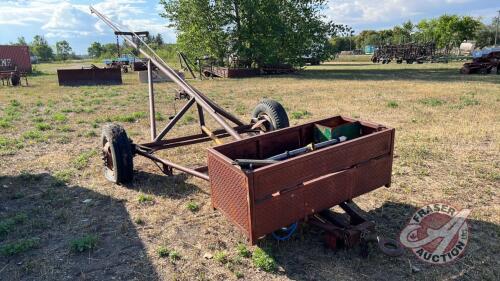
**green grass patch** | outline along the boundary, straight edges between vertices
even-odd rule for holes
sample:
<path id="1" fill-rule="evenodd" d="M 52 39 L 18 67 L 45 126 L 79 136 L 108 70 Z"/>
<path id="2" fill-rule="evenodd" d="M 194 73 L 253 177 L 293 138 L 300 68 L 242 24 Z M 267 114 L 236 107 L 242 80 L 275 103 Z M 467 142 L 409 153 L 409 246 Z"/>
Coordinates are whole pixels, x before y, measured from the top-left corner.
<path id="1" fill-rule="evenodd" d="M 36 116 L 32 118 L 32 121 L 36 123 L 41 123 L 45 121 L 43 117 L 37 116 Z"/>
<path id="2" fill-rule="evenodd" d="M 427 99 L 423 99 L 419 100 L 420 103 L 425 105 L 433 107 L 440 106 L 446 103 L 445 101 L 437 98 L 425 98 Z"/>
<path id="3" fill-rule="evenodd" d="M 173 262 L 181 259 L 181 257 L 180 253 L 174 250 L 173 250 L 171 251 L 170 251 L 169 255 L 169 259 Z"/>
<path id="4" fill-rule="evenodd" d="M 157 253 L 160 258 L 169 258 L 171 262 L 174 262 L 181 259 L 181 257 L 180 253 L 175 250 L 171 250 L 164 246 L 160 246 L 157 250 Z"/>
<path id="5" fill-rule="evenodd" d="M 214 254 L 214 260 L 220 263 L 225 264 L 228 262 L 228 256 L 226 252 L 222 251 L 219 251 Z"/>
<path id="6" fill-rule="evenodd" d="M 94 249 L 97 246 L 98 240 L 97 236 L 88 234 L 76 239 L 72 240 L 70 243 L 70 247 L 71 251 L 78 253 Z"/>
<path id="7" fill-rule="evenodd" d="M 0 237 L 5 235 L 12 231 L 15 227 L 17 225 L 24 223 L 28 218 L 26 214 L 25 213 L 21 213 L 19 214 L 18 214 L 13 217 L 0 220 Z"/>
<path id="8" fill-rule="evenodd" d="M 142 194 L 141 193 L 138 197 L 138 202 L 140 203 L 144 203 L 153 202 L 154 198 L 152 195 Z"/>
<path id="9" fill-rule="evenodd" d="M 155 115 L 155 120 L 158 121 L 164 121 L 165 119 L 165 118 L 160 112 L 156 112 Z"/>
<path id="10" fill-rule="evenodd" d="M 460 98 L 460 102 L 461 106 L 473 106 L 478 105 L 480 104 L 479 99 L 478 101 L 475 97 L 475 94 L 467 94 L 469 95 L 461 96 Z"/>
<path id="11" fill-rule="evenodd" d="M 72 162 L 74 167 L 79 170 L 87 167 L 90 161 L 90 159 L 98 154 L 96 150 L 91 150 L 79 154 Z"/>
<path id="12" fill-rule="evenodd" d="M 63 113 L 55 113 L 52 115 L 52 119 L 57 122 L 66 122 L 68 119 L 67 115 Z"/>
<path id="13" fill-rule="evenodd" d="M 43 123 L 37 123 L 35 124 L 35 128 L 40 131 L 47 131 L 52 129 L 52 126 L 50 124 L 42 122 Z"/>
<path id="14" fill-rule="evenodd" d="M 12 122 L 10 121 L 6 118 L 0 118 L 0 128 L 7 128 L 12 127 Z"/>
<path id="15" fill-rule="evenodd" d="M 193 122 L 197 119 L 195 117 L 189 114 L 186 114 L 180 121 L 179 123 L 182 125 L 185 125 Z"/>
<path id="16" fill-rule="evenodd" d="M 27 131 L 22 134 L 22 138 L 26 140 L 33 140 L 39 142 L 45 141 L 47 138 L 43 133 L 37 130 L 29 130 L 31 131 Z"/>
<path id="17" fill-rule="evenodd" d="M 66 169 L 55 172 L 53 175 L 54 177 L 59 183 L 68 183 L 74 175 L 74 170 L 70 169 Z"/>
<path id="18" fill-rule="evenodd" d="M 253 252 L 252 257 L 252 261 L 254 265 L 258 268 L 267 272 L 272 272 L 276 271 L 277 266 L 276 261 L 263 250 L 260 248 L 258 248 Z"/>
<path id="19" fill-rule="evenodd" d="M 61 132 L 72 132 L 74 131 L 71 127 L 67 125 L 64 125 L 57 128 L 57 130 Z"/>
<path id="20" fill-rule="evenodd" d="M 7 121 L 17 120 L 21 118 L 20 106 L 14 106 L 11 104 L 4 109 L 5 116 L 2 118 L 5 119 Z"/>
<path id="21" fill-rule="evenodd" d="M 95 130 L 91 130 L 84 133 L 84 135 L 85 137 L 90 138 L 96 137 L 98 136 L 97 132 L 93 131 Z"/>
<path id="22" fill-rule="evenodd" d="M 251 257 L 252 255 L 251 251 L 245 246 L 247 245 L 242 244 L 238 244 L 237 247 L 237 252 L 240 257 L 247 258 Z"/>
<path id="23" fill-rule="evenodd" d="M 15 100 L 11 100 L 10 102 L 10 106 L 15 107 L 20 107 L 21 105 L 21 103 L 17 100 L 13 99 Z"/>
<path id="24" fill-rule="evenodd" d="M 199 210 L 199 206 L 196 202 L 192 201 L 190 201 L 186 206 L 186 208 L 192 212 L 197 212 Z"/>
<path id="25" fill-rule="evenodd" d="M 291 113 L 291 118 L 294 119 L 300 119 L 305 118 L 312 115 L 311 113 L 306 110 L 299 110 Z"/>
<path id="26" fill-rule="evenodd" d="M 19 254 L 30 250 L 35 248 L 39 246 L 39 239 L 37 238 L 33 238 L 29 239 L 22 239 L 12 243 L 10 243 L 0 246 L 0 255 L 7 256 L 11 256 Z"/>
<path id="27" fill-rule="evenodd" d="M 7 145 L 3 144 L 4 138 L 0 137 L 0 156 L 13 155 L 15 155 L 18 150 L 24 147 L 24 146 L 23 142 L 20 142 L 16 140 L 11 140 L 7 139 Z"/>
<path id="28" fill-rule="evenodd" d="M 139 225 L 144 225 L 145 223 L 145 221 L 140 217 L 139 217 L 135 219 L 134 222 Z"/>
<path id="29" fill-rule="evenodd" d="M 234 271 L 235 276 L 237 279 L 241 279 L 245 276 L 244 275 L 242 272 L 238 271 Z"/>
<path id="30" fill-rule="evenodd" d="M 169 256 L 170 252 L 170 250 L 164 246 L 160 246 L 157 250 L 157 253 L 160 258 L 165 258 Z"/>
<path id="31" fill-rule="evenodd" d="M 134 112 L 130 114 L 116 116 L 114 119 L 114 121 L 123 122 L 127 122 L 132 123 L 138 121 L 138 120 L 143 118 L 146 117 L 146 113 L 144 112 Z"/>
<path id="32" fill-rule="evenodd" d="M 397 108 L 399 106 L 397 102 L 395 101 L 390 101 L 387 103 L 387 107 L 392 108 Z"/>

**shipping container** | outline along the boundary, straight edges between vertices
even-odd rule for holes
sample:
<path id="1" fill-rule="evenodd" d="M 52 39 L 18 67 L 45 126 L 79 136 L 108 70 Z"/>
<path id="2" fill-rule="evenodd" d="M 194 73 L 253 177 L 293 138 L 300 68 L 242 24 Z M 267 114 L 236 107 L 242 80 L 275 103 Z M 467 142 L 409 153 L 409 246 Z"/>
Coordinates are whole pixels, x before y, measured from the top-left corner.
<path id="1" fill-rule="evenodd" d="M 29 48 L 30 47 L 26 46 L 1 45 L 0 46 L 0 70 L 9 70 L 13 69 L 17 67 L 18 71 L 25 72 L 31 73 L 32 67 L 30 57 Z"/>

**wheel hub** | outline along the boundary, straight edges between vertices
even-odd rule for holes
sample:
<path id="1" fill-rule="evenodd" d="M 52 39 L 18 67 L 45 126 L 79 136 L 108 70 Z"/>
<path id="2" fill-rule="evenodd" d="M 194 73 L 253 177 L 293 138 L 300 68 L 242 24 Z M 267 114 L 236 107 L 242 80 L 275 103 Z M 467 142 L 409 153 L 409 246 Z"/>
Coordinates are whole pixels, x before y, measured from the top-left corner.
<path id="1" fill-rule="evenodd" d="M 113 162 L 111 150 L 111 147 L 108 141 L 103 145 L 102 152 L 102 159 L 104 162 L 105 167 L 106 167 L 111 170 L 113 170 Z"/>

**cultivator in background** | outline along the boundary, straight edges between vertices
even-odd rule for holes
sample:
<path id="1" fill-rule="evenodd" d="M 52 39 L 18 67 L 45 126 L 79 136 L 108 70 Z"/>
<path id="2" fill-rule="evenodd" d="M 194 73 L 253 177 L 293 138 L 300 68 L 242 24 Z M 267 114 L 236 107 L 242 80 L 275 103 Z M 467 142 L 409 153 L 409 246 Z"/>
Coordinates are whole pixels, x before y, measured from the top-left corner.
<path id="1" fill-rule="evenodd" d="M 486 48 L 482 50 L 475 53 L 474 57 L 472 62 L 466 63 L 463 66 L 460 70 L 460 74 L 488 74 L 493 73 L 500 74 L 500 48 L 499 47 L 495 48 Z"/>
<path id="2" fill-rule="evenodd" d="M 374 53 L 371 59 L 373 63 L 381 63 L 385 64 L 390 62 L 395 61 L 400 64 L 406 61 L 406 63 L 411 64 L 415 62 L 422 63 L 428 61 L 433 61 L 440 57 L 444 55 L 443 52 L 438 53 L 434 42 L 422 44 L 412 43 L 397 45 L 387 45 L 378 47 Z"/>
<path id="3" fill-rule="evenodd" d="M 141 41 L 141 47 L 135 43 L 136 35 L 123 35 L 124 39 L 148 60 L 150 125 L 151 141 L 143 143 L 135 143 L 129 139 L 124 129 L 117 124 L 108 124 L 103 128 L 102 141 L 102 153 L 106 178 L 115 183 L 124 184 L 130 183 L 133 178 L 133 157 L 139 155 L 152 160 L 166 175 L 172 175 L 175 169 L 210 182 L 212 206 L 219 210 L 245 234 L 250 244 L 255 244 L 259 238 L 271 234 L 278 240 L 286 240 L 305 222 L 324 230 L 327 245 L 332 248 L 352 247 L 367 242 L 377 242 L 381 250 L 390 255 L 401 255 L 401 247 L 396 241 L 384 239 L 376 235 L 374 223 L 368 221 L 356 211 L 352 199 L 383 186 L 390 186 L 394 148 L 395 130 L 382 125 L 336 116 L 297 126 L 289 127 L 289 121 L 285 109 L 277 102 L 270 100 L 262 100 L 254 110 L 250 122 L 244 122 L 228 112 L 183 79 L 169 66 L 145 43 Z M 180 87 L 176 99 L 186 99 L 186 103 L 159 133 L 156 129 L 155 108 L 155 99 L 152 75 L 153 65 Z M 218 146 L 208 149 L 207 165 L 193 168 L 172 162 L 157 155 L 159 151 L 213 140 Z M 196 106 L 201 133 L 180 137 L 168 137 L 169 132 L 192 106 Z M 120 29 L 106 17 L 91 7 L 91 12 L 95 14 L 116 32 Z M 205 115 L 213 118 L 222 128 L 217 130 L 209 129 L 205 119 Z M 341 218 L 329 209 L 338 204 L 347 213 Z M 226 144 L 222 142 L 225 137 L 232 137 L 233 141 Z"/>

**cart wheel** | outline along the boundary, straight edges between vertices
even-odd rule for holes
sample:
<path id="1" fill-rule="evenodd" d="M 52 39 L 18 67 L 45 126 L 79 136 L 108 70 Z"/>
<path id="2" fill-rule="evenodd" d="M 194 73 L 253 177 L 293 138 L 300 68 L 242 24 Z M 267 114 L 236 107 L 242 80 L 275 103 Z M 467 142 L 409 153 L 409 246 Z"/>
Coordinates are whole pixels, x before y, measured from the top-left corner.
<path id="1" fill-rule="evenodd" d="M 104 165 L 104 176 L 110 181 L 119 184 L 123 184 L 131 182 L 133 178 L 133 151 L 131 143 L 124 129 L 120 125 L 114 124 L 108 124 L 103 127 L 102 134 L 102 150 Z"/>
<path id="2" fill-rule="evenodd" d="M 289 127 L 289 120 L 286 112 L 282 105 L 276 101 L 268 99 L 264 99 L 256 106 L 252 114 L 252 117 L 258 120 L 263 120 L 268 121 L 263 123 L 263 131 L 267 132 L 288 127 Z"/>
<path id="3" fill-rule="evenodd" d="M 20 84 L 20 76 L 16 74 L 12 74 L 11 77 L 11 82 L 12 86 L 19 86 Z"/>

